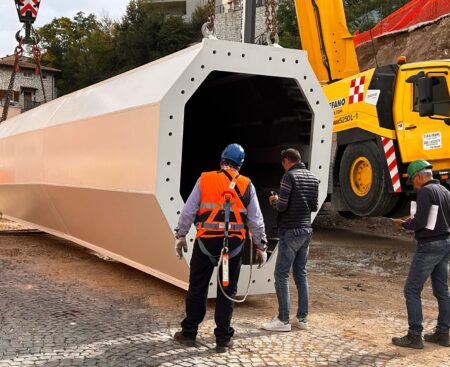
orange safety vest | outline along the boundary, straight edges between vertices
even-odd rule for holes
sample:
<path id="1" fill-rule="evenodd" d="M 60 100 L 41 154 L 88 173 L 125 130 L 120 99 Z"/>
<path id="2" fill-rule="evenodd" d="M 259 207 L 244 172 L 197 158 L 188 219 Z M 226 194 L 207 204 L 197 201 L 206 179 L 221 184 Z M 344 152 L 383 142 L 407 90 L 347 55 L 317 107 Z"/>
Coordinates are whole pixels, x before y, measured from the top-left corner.
<path id="1" fill-rule="evenodd" d="M 225 212 L 226 198 L 230 199 L 231 208 L 230 213 L 228 237 L 238 237 L 243 241 L 246 237 L 246 230 L 247 210 L 242 200 L 242 196 L 246 191 L 251 180 L 231 169 L 225 169 L 220 171 L 215 171 L 202 173 L 199 184 L 201 196 L 199 209 L 196 216 L 197 238 L 225 237 Z"/>

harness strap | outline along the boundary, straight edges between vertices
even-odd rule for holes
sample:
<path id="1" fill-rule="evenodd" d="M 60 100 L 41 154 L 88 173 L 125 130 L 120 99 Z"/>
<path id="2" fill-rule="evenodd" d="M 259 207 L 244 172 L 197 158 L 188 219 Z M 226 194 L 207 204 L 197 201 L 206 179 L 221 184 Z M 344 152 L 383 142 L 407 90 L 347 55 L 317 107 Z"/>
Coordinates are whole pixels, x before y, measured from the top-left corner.
<path id="1" fill-rule="evenodd" d="M 201 209 L 214 209 L 218 206 L 223 209 L 224 208 L 223 205 L 222 205 L 215 203 L 201 203 L 200 206 Z M 239 212 L 245 214 L 247 214 L 247 210 L 245 209 L 239 209 Z"/>
<path id="2" fill-rule="evenodd" d="M 240 176 L 239 174 L 234 178 L 225 170 L 221 170 L 221 172 L 225 174 L 225 175 L 230 181 L 230 183 L 236 182 L 233 180 L 235 180 Z M 239 187 L 236 185 L 234 185 L 233 189 L 235 190 L 238 196 L 241 200 L 241 201 L 243 200 L 242 193 L 240 191 Z"/>
<path id="3" fill-rule="evenodd" d="M 227 198 L 229 199 L 224 199 L 226 200 L 224 206 L 224 221 L 225 225 L 224 232 L 225 238 L 227 241 L 229 236 L 230 216 L 231 208 L 231 204 L 230 202 L 231 198 Z M 230 195 L 232 194 L 228 194 L 226 195 Z"/>
<path id="4" fill-rule="evenodd" d="M 212 255 L 207 249 L 203 242 L 200 238 L 196 238 L 199 245 L 199 247 L 202 253 L 210 259 L 211 263 L 215 266 L 217 267 L 220 256 L 220 254 L 216 256 Z M 241 244 L 229 253 L 229 259 L 231 259 L 238 255 L 242 250 L 244 243 L 243 241 Z"/>
<path id="5" fill-rule="evenodd" d="M 225 228 L 225 224 L 223 223 L 210 223 L 198 222 L 197 224 L 197 228 L 214 229 L 223 229 Z M 235 231 L 244 229 L 246 225 L 242 224 L 229 224 L 229 230 Z"/>

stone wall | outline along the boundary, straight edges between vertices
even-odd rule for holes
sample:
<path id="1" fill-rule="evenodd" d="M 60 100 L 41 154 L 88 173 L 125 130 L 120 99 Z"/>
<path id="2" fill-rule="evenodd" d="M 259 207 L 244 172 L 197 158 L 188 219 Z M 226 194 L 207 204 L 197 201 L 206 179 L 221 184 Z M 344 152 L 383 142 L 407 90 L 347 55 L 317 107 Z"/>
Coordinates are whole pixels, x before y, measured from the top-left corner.
<path id="1" fill-rule="evenodd" d="M 215 24 L 218 39 L 231 41 L 240 42 L 241 38 L 242 16 L 242 10 L 237 10 L 239 11 L 235 11 L 224 13 L 216 14 Z M 256 38 L 265 32 L 265 7 L 257 7 L 256 10 L 255 35 Z"/>
<path id="2" fill-rule="evenodd" d="M 42 89 L 39 76 L 35 75 L 34 70 L 30 69 L 21 68 L 16 75 L 13 90 L 20 93 L 19 103 L 21 108 L 24 108 L 24 95 L 21 88 L 31 88 L 35 89 L 35 93 L 32 96 L 32 101 L 40 103 L 44 101 Z M 44 80 L 43 81 L 47 99 L 49 101 L 57 97 L 53 73 L 44 72 L 43 73 Z M 0 67 L 0 90 L 6 90 L 8 89 L 12 68 L 4 67 Z"/>

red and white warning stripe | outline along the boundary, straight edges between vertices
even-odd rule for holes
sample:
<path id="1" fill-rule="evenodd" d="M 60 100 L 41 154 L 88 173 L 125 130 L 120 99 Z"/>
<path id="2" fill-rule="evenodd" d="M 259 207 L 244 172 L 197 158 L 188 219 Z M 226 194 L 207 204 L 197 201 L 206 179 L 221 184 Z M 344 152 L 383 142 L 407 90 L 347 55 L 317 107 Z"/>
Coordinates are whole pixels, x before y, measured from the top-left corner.
<path id="1" fill-rule="evenodd" d="M 388 138 L 382 137 L 382 142 L 390 174 L 391 180 L 393 186 L 394 192 L 398 193 L 402 192 L 397 162 L 393 140 Z"/>
<path id="2" fill-rule="evenodd" d="M 31 12 L 31 16 L 35 18 L 37 17 L 40 0 L 20 0 L 19 7 L 20 15 L 25 16 L 28 11 Z"/>

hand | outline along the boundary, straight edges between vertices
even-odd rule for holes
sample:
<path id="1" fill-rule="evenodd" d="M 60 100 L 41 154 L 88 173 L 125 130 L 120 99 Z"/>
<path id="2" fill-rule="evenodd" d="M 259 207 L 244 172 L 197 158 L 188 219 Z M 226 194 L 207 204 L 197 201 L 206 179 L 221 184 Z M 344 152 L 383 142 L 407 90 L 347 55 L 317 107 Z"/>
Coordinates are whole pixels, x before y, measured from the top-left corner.
<path id="1" fill-rule="evenodd" d="M 267 261 L 267 254 L 266 250 L 263 250 L 257 249 L 256 254 L 256 261 L 258 265 L 258 267 L 256 268 L 260 269 Z"/>
<path id="2" fill-rule="evenodd" d="M 183 256 L 182 251 L 182 250 L 186 253 L 188 249 L 187 246 L 186 238 L 185 237 L 181 237 L 177 239 L 175 245 L 176 256 L 181 260 Z"/>
<path id="3" fill-rule="evenodd" d="M 279 200 L 278 195 L 271 195 L 269 198 L 269 203 L 271 206 L 273 202 L 278 200 L 278 198 Z"/>
<path id="4" fill-rule="evenodd" d="M 403 228 L 403 226 L 402 226 L 405 221 L 401 219 L 391 219 L 392 222 L 394 226 L 397 230 L 402 230 Z"/>

